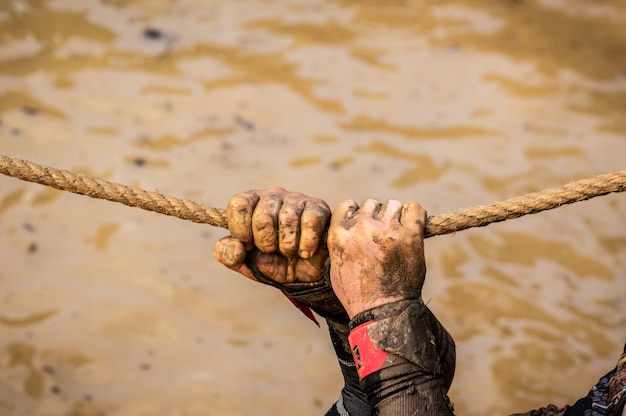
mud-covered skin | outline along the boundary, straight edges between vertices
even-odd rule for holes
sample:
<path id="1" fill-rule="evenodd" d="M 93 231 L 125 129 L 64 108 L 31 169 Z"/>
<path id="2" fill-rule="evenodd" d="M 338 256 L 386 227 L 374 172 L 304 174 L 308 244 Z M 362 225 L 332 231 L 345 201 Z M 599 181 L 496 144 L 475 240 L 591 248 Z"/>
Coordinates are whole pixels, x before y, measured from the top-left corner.
<path id="1" fill-rule="evenodd" d="M 324 234 L 329 222 L 331 210 L 323 200 L 288 191 L 282 188 L 271 188 L 266 190 L 244 192 L 233 196 L 229 202 L 226 211 L 229 226 L 230 236 L 220 239 L 214 247 L 214 255 L 219 262 L 253 280 L 258 280 L 250 265 L 268 280 L 279 284 L 301 282 L 315 282 L 322 279 L 324 266 L 328 256 Z"/>
<path id="2" fill-rule="evenodd" d="M 423 236 L 426 213 L 422 207 L 413 201 L 403 205 L 400 201 L 391 199 L 384 203 L 373 199 L 365 200 L 361 208 L 355 201 L 348 200 L 339 204 L 331 220 L 328 242 L 331 261 L 331 280 L 335 293 L 344 306 L 350 317 L 377 306 L 404 299 L 420 299 L 426 272 L 423 243 Z"/>
<path id="3" fill-rule="evenodd" d="M 257 190 L 241 193 L 231 197 L 226 212 L 231 235 L 219 240 L 214 247 L 214 255 L 218 261 L 227 267 L 253 280 L 276 287 L 293 301 L 310 308 L 323 317 L 347 325 L 349 318 L 333 291 L 330 283 L 326 234 L 331 212 L 327 204 L 322 200 L 280 188 L 273 188 L 265 190 Z"/>
<path id="4" fill-rule="evenodd" d="M 328 242 L 331 266 L 330 276 L 334 291 L 351 318 L 350 330 L 367 321 L 369 337 L 377 348 L 401 358 L 388 360 L 388 365 L 365 377 L 361 384 L 374 415 L 453 415 L 453 408 L 447 394 L 454 374 L 455 362 L 455 346 L 452 338 L 420 300 L 426 272 L 423 242 L 426 211 L 414 201 L 404 204 L 396 200 L 389 200 L 385 203 L 369 198 L 360 207 L 354 200 L 340 203 L 331 219 Z"/>

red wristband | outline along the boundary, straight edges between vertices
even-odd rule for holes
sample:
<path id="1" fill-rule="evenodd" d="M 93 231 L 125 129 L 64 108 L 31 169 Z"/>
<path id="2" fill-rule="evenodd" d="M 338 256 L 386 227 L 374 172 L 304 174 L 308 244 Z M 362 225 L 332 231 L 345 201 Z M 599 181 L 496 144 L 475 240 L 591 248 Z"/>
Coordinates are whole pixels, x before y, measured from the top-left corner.
<path id="1" fill-rule="evenodd" d="M 369 326 L 376 323 L 376 321 L 370 321 L 362 324 L 352 330 L 348 338 L 351 348 L 359 379 L 362 380 L 369 375 L 385 367 L 396 364 L 400 361 L 405 361 L 393 354 L 390 354 L 376 346 L 370 337 Z"/>

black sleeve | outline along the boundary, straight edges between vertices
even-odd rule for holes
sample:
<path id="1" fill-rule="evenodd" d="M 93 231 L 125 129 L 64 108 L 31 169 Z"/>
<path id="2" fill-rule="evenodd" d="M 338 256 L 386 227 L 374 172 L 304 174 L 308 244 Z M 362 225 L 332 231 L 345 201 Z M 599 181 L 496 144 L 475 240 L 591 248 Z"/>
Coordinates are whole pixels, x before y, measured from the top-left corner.
<path id="1" fill-rule="evenodd" d="M 337 401 L 326 414 L 326 416 L 368 416 L 372 414 L 371 408 L 361 385 L 348 341 L 349 330 L 347 323 L 341 323 L 328 319 L 327 320 L 330 336 L 344 380 L 344 386 Z"/>
<path id="2" fill-rule="evenodd" d="M 418 415 L 435 416 L 454 415 L 453 406 L 447 395 L 454 374 L 455 364 L 455 347 L 453 339 L 437 319 L 420 300 L 406 300 L 378 307 L 355 316 L 350 323 L 352 351 L 357 366 L 363 364 L 359 361 L 364 350 L 358 351 L 358 342 L 352 343 L 352 335 L 357 331 L 366 331 L 368 345 L 384 352 L 386 358 L 377 370 L 364 376 L 361 384 L 375 415 L 392 415 L 399 416 Z"/>
<path id="3" fill-rule="evenodd" d="M 623 416 L 626 403 L 626 344 L 621 357 L 618 359 L 616 367 L 603 376 L 598 381 L 589 391 L 586 397 L 581 398 L 572 406 L 567 405 L 562 407 L 551 404 L 545 407 L 523 413 L 516 413 L 510 416 L 586 416 L 590 415 Z"/>

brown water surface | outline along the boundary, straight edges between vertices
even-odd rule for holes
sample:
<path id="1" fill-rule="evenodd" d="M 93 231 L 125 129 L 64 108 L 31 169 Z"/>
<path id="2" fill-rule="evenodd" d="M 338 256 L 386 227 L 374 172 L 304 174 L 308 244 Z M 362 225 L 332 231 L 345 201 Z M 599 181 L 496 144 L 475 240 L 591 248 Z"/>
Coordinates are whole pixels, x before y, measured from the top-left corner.
<path id="1" fill-rule="evenodd" d="M 432 215 L 494 201 L 626 167 L 626 3 L 617 0 L 405 1 L 321 1 L 17 0 L 0 2 L 0 153 L 222 207 L 237 191 L 278 186 L 325 198 L 332 207 L 343 199 L 388 198 L 419 201 Z M 337 396 L 342 382 L 327 334 L 306 320 L 275 290 L 252 283 L 218 265 L 212 258 L 212 245 L 225 231 L 0 177 L 0 414 L 7 415 L 300 415 L 323 414 Z M 612 366 L 626 339 L 626 198 L 612 195 L 512 221 L 427 240 L 428 275 L 424 297 L 457 340 L 458 366 L 451 393 L 459 415 L 509 414 L 552 403 L 572 403 Z"/>

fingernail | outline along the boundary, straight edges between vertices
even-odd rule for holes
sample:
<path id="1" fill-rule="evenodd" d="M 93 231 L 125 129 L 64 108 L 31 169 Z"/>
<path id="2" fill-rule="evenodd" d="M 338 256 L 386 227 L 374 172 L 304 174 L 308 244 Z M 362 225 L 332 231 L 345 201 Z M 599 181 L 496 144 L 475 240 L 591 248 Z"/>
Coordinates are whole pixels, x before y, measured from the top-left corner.
<path id="1" fill-rule="evenodd" d="M 305 250 L 301 250 L 299 254 L 300 257 L 304 259 L 308 259 L 311 255 L 310 251 Z"/>

